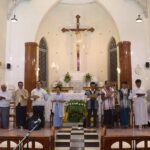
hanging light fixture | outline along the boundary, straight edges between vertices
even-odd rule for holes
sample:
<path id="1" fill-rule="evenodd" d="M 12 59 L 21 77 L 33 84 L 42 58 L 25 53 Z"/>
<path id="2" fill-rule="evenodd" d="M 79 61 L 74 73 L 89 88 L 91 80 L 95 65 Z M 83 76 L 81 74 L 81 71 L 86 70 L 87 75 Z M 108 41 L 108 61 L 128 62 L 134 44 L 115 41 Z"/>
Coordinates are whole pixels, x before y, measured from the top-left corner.
<path id="1" fill-rule="evenodd" d="M 138 15 L 137 19 L 136 20 L 137 23 L 141 23 L 143 21 L 141 17 L 141 15 Z"/>
<path id="2" fill-rule="evenodd" d="M 15 13 L 11 19 L 11 21 L 15 23 L 16 22 L 19 20 L 17 19 Z"/>

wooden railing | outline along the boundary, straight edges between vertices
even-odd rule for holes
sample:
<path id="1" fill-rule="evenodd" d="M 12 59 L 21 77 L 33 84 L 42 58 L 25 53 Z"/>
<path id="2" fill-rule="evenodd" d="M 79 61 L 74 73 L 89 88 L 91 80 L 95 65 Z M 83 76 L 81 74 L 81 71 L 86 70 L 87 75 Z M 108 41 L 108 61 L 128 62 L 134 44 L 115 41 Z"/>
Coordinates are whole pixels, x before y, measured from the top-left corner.
<path id="1" fill-rule="evenodd" d="M 43 137 L 36 135 L 38 136 L 29 136 L 27 140 L 23 143 L 23 146 L 22 146 L 24 150 L 50 150 L 54 150 L 54 142 L 55 144 L 54 140 L 55 140 L 54 138 L 55 132 L 54 130 L 50 130 L 51 134 L 50 136 L 41 136 Z M 0 150 L 13 150 L 17 145 L 23 137 L 21 136 L 11 136 L 5 135 L 7 136 L 2 135 L 4 136 L 0 136 Z M 18 148 L 17 150 L 19 150 Z"/>
<path id="2" fill-rule="evenodd" d="M 106 129 L 104 129 L 102 130 L 101 139 L 101 150 L 150 150 L 150 136 L 130 136 L 132 135 L 128 136 L 107 136 L 106 133 Z"/>
<path id="3" fill-rule="evenodd" d="M 25 142 L 23 144 L 24 149 L 33 150 L 50 150 L 50 144 L 51 146 L 50 138 L 44 137 L 46 138 L 38 138 L 32 137 L 30 138 Z M 20 137 L 7 137 L 7 138 L 5 137 L 1 138 L 0 136 L 0 144 L 3 146 L 0 146 L 0 149 L 7 150 L 12 150 L 15 146 L 16 148 L 16 146 L 22 138 Z M 29 146 L 27 149 L 27 142 Z"/>

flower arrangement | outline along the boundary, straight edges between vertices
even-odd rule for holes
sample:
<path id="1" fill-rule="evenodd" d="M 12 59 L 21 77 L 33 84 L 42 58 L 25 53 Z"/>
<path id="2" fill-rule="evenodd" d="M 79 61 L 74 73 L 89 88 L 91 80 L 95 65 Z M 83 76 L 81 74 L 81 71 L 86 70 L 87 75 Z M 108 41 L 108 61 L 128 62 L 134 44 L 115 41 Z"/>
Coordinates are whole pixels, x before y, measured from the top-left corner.
<path id="1" fill-rule="evenodd" d="M 84 117 L 85 119 L 86 113 L 86 102 L 82 100 L 71 100 L 67 102 L 66 101 L 65 108 L 65 113 L 66 119 L 65 117 L 65 122 L 69 121 L 70 122 L 83 122 Z"/>
<path id="2" fill-rule="evenodd" d="M 71 80 L 71 76 L 68 71 L 64 77 L 64 81 L 65 83 L 69 83 Z"/>
<path id="3" fill-rule="evenodd" d="M 85 74 L 84 79 L 85 82 L 87 83 L 91 82 L 92 78 L 92 75 L 90 73 L 86 73 L 88 74 Z"/>

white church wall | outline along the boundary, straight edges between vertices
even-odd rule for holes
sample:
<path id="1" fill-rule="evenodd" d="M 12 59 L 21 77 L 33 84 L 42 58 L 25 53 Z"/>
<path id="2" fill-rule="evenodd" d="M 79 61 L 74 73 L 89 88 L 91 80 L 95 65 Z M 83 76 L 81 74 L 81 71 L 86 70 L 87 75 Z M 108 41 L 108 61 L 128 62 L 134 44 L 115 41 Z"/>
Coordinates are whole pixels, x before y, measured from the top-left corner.
<path id="1" fill-rule="evenodd" d="M 142 10 L 134 1 L 116 0 L 111 3 L 110 4 L 110 0 L 104 0 L 106 1 L 100 0 L 99 0 L 105 7 L 108 11 L 110 11 L 112 16 L 116 23 L 118 28 L 120 37 L 120 41 L 131 41 L 132 69 L 132 73 L 133 87 L 135 86 L 134 81 L 138 78 L 140 78 L 143 82 L 143 86 L 147 87 L 145 88 L 150 88 L 150 77 L 149 79 L 150 74 L 150 70 L 146 69 L 145 66 L 145 62 L 150 60 L 150 46 L 149 42 L 150 38 L 149 36 L 150 34 L 148 24 L 148 19 L 144 17 L 143 11 Z M 135 72 L 136 66 L 139 65 L 140 65 L 142 70 L 142 74 L 138 75 Z M 143 22 L 141 23 L 136 23 L 136 19 L 138 14 L 142 14 L 141 15 L 143 18 Z M 112 6 L 112 5 L 116 6 L 114 9 Z"/>
<path id="2" fill-rule="evenodd" d="M 24 47 L 25 42 L 35 42 L 36 33 L 40 22 L 43 16 L 49 8 L 50 7 L 52 7 L 58 1 L 56 0 L 54 1 L 44 0 L 44 4 L 42 0 L 38 0 L 34 1 L 25 1 L 21 3 L 18 6 L 15 11 L 18 19 L 18 22 L 16 23 L 12 23 L 9 19 L 7 22 L 7 31 L 6 50 L 7 48 L 6 55 L 6 61 L 12 65 L 12 69 L 10 70 L 5 70 L 6 75 L 5 77 L 6 82 L 10 85 L 15 85 L 17 88 L 17 83 L 19 80 L 24 81 L 24 63 L 25 45 Z"/>
<path id="3" fill-rule="evenodd" d="M 142 14 L 142 10 L 137 4 L 132 1 L 118 0 L 98 0 L 106 9 L 112 16 L 116 24 L 117 28 L 119 32 L 120 40 L 123 41 L 131 41 L 132 57 L 133 81 L 137 78 L 141 78 L 144 82 L 144 86 L 150 89 L 149 79 L 145 80 L 145 73 L 149 78 L 150 71 L 145 69 L 144 66 L 146 60 L 149 60 L 148 55 L 149 57 L 149 47 L 150 49 L 149 40 L 149 36 L 148 21 L 145 17 L 143 23 L 137 24 L 135 21 L 138 13 Z M 16 11 L 19 21 L 13 25 L 8 21 L 7 26 L 7 31 L 10 31 L 7 35 L 7 50 L 6 61 L 12 63 L 12 68 L 10 71 L 6 70 L 6 81 L 11 84 L 15 84 L 19 80 L 24 80 L 24 43 L 28 41 L 32 41 L 39 40 L 36 36 L 41 20 L 49 9 L 57 2 L 55 1 L 44 0 L 46 1 L 37 0 L 35 1 L 31 1 L 22 3 L 17 7 Z M 134 69 L 139 64 L 143 70 L 143 74 L 139 75 L 136 75 Z M 59 51 L 63 45 L 62 41 L 59 43 L 55 42 L 55 43 L 49 45 L 50 47 L 54 47 L 54 44 L 59 45 Z M 64 72 L 68 71 L 67 67 L 69 67 L 66 61 L 59 60 L 61 69 L 61 62 L 66 63 L 66 69 Z M 88 67 L 91 68 L 91 72 L 95 74 L 96 72 L 92 66 L 94 65 Z M 67 36 L 65 33 L 60 37 L 67 38 Z M 102 38 L 102 40 L 105 45 L 106 40 Z M 53 61 L 53 58 L 50 58 L 50 61 Z M 70 24 L 66 22 L 66 26 Z M 18 53 L 20 57 L 16 57 Z M 101 74 L 100 70 L 97 74 Z M 105 57 L 106 53 L 102 55 Z M 60 56 L 56 58 L 61 59 Z M 74 21 L 73 17 L 71 21 Z M 103 50 L 99 52 L 103 53 Z M 63 55 L 67 55 L 64 52 Z M 65 17 L 67 18 L 68 13 Z M 104 46 L 100 48 L 105 48 Z M 61 19 L 61 15 L 59 18 Z M 94 32 L 92 36 L 94 36 Z M 112 36 L 110 33 L 110 37 Z M 92 25 L 92 23 L 89 24 Z M 59 71 L 62 72 L 62 70 Z M 42 37 L 42 32 L 41 35 Z M 53 53 L 54 56 L 54 52 Z"/>
<path id="4" fill-rule="evenodd" d="M 5 48 L 6 42 L 6 26 L 7 14 L 8 4 L 8 0 L 1 0 L 0 3 L 0 24 L 1 22 L 0 27 L 0 84 L 3 83 L 4 83 L 5 79 L 5 71 L 4 71 L 6 66 L 5 61 L 5 56 L 6 46 Z"/>
<path id="5" fill-rule="evenodd" d="M 47 14 L 43 19 L 40 26 L 38 31 L 37 38 L 38 44 L 43 35 L 45 37 L 48 43 L 49 51 L 49 66 L 54 62 L 59 66 L 59 71 L 58 69 L 56 73 L 50 66 L 49 68 L 50 82 L 56 81 L 63 76 L 67 72 L 77 72 L 76 65 L 77 61 L 76 54 L 77 53 L 76 46 L 76 38 L 75 33 L 64 33 L 60 30 L 64 27 L 71 28 L 76 28 L 76 15 L 78 14 L 81 16 L 80 21 L 80 27 L 84 28 L 85 27 L 94 27 L 95 29 L 94 33 L 88 32 L 81 32 L 80 55 L 81 68 L 80 72 L 83 73 L 89 72 L 94 76 L 98 78 L 99 81 L 103 81 L 107 79 L 107 51 L 108 43 L 112 35 L 119 41 L 119 37 L 117 29 L 111 17 L 103 8 L 96 4 L 76 5 L 69 5 L 60 3 L 55 7 L 47 13 Z"/>

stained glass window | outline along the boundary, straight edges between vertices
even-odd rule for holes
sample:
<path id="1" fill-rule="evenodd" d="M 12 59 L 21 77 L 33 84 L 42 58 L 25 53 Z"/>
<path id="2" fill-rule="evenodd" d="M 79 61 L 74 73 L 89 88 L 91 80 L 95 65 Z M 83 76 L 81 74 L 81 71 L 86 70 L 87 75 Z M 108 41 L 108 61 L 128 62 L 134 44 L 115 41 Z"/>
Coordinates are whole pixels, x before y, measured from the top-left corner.
<path id="1" fill-rule="evenodd" d="M 45 38 L 43 38 L 40 40 L 39 47 L 39 79 L 43 84 L 44 87 L 46 87 L 48 83 L 47 82 L 47 75 L 48 77 L 47 72 L 48 74 L 47 67 L 47 50 L 48 52 L 47 44 Z"/>
<path id="2" fill-rule="evenodd" d="M 117 82 L 117 49 L 116 42 L 114 38 L 112 38 L 109 45 L 109 80 L 113 82 Z"/>

